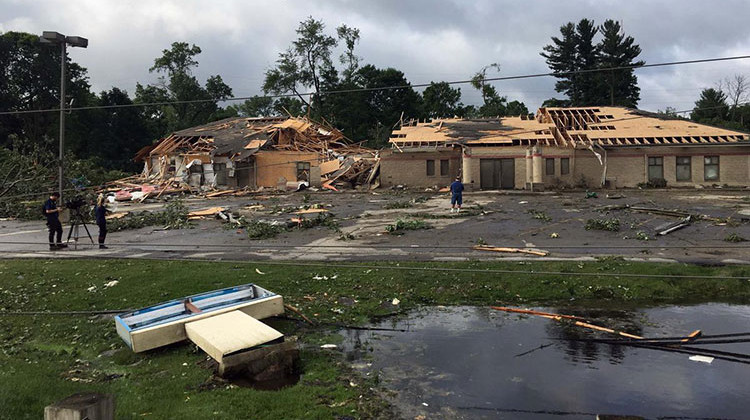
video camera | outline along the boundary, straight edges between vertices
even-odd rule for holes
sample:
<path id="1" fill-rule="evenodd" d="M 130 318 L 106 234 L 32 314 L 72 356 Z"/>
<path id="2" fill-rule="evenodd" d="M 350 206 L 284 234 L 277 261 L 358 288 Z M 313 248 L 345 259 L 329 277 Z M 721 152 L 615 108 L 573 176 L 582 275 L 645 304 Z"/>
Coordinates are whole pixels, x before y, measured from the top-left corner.
<path id="1" fill-rule="evenodd" d="M 78 210 L 86 204 L 86 203 L 83 197 L 79 196 L 75 196 L 75 197 L 65 201 L 65 206 L 67 209 L 74 210 Z"/>

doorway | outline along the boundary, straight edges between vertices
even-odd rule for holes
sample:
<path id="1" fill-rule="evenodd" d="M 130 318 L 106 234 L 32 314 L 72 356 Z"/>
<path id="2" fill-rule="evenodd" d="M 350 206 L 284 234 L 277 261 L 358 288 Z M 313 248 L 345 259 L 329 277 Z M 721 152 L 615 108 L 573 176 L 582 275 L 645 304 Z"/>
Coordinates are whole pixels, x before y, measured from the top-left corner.
<path id="1" fill-rule="evenodd" d="M 515 170 L 513 158 L 505 158 L 501 159 L 480 159 L 480 189 L 511 189 L 515 188 Z"/>

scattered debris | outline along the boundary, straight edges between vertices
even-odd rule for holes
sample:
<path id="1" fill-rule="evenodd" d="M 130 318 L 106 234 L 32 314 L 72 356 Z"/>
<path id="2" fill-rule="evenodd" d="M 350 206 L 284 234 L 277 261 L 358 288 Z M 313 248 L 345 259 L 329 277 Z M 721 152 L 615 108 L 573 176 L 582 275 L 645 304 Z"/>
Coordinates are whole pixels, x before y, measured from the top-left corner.
<path id="1" fill-rule="evenodd" d="M 748 241 L 746 239 L 735 232 L 732 233 L 728 234 L 724 239 L 724 241 L 729 242 L 736 243 Z"/>
<path id="2" fill-rule="evenodd" d="M 698 355 L 694 355 L 689 357 L 689 360 L 709 364 L 713 363 L 714 357 L 704 356 Z"/>
<path id="3" fill-rule="evenodd" d="M 559 237 L 559 234 L 555 232 L 554 232 L 550 234 L 550 238 L 553 238 L 554 239 Z"/>
<path id="4" fill-rule="evenodd" d="M 257 274 L 264 275 L 265 275 L 265 273 L 256 268 L 255 270 Z"/>
<path id="5" fill-rule="evenodd" d="M 546 256 L 550 253 L 547 251 L 534 249 L 522 248 L 497 247 L 485 245 L 474 245 L 473 249 L 482 251 L 486 251 L 508 253 L 521 253 L 539 256 Z"/>
<path id="6" fill-rule="evenodd" d="M 627 206 L 627 208 L 633 211 L 661 215 L 665 216 L 678 217 L 684 219 L 691 216 L 689 213 L 683 211 L 671 210 L 655 208 L 639 207 L 635 206 Z"/>
<path id="7" fill-rule="evenodd" d="M 666 235 L 672 232 L 682 228 L 691 224 L 693 219 L 691 215 L 685 218 L 678 221 L 674 222 L 667 223 L 656 228 L 657 234 L 661 236 Z"/>
<path id="8" fill-rule="evenodd" d="M 422 220 L 407 220 L 399 219 L 393 224 L 385 226 L 385 231 L 390 234 L 395 235 L 402 235 L 405 231 L 412 230 L 419 230 L 430 229 L 433 227 Z"/>
<path id="9" fill-rule="evenodd" d="M 532 214 L 534 219 L 540 220 L 544 222 L 549 222 L 552 220 L 544 211 L 540 210 L 533 209 L 529 209 L 526 213 Z"/>
<path id="10" fill-rule="evenodd" d="M 620 220 L 616 218 L 603 219 L 599 218 L 600 219 L 588 219 L 585 225 L 585 230 L 593 230 L 616 231 L 620 231 Z"/>
<path id="11" fill-rule="evenodd" d="M 609 199 L 621 199 L 626 197 L 622 194 L 606 194 L 606 198 Z"/>
<path id="12" fill-rule="evenodd" d="M 391 303 L 394 306 L 396 306 L 400 304 L 400 300 L 398 298 L 394 298 Z"/>
<path id="13" fill-rule="evenodd" d="M 336 349 L 337 347 L 337 345 L 335 344 L 324 344 L 320 346 L 320 348 L 325 349 Z"/>

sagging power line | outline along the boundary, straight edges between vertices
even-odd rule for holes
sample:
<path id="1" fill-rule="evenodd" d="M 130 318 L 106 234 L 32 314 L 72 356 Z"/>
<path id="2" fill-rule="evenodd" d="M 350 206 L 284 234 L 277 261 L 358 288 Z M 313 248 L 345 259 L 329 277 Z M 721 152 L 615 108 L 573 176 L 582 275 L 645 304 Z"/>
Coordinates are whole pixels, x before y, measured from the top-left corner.
<path id="1" fill-rule="evenodd" d="M 69 111 L 76 111 L 102 109 L 112 109 L 167 105 L 244 101 L 259 97 L 273 99 L 304 96 L 316 96 L 404 89 L 429 87 L 431 83 L 414 84 L 396 85 L 377 87 L 346 89 L 314 92 L 279 94 L 259 96 L 230 97 L 176 101 L 165 101 L 141 103 L 71 107 L 65 109 Z M 637 65 L 632 65 L 590 69 L 584 69 L 567 72 L 551 72 L 509 76 L 488 77 L 483 80 L 486 82 L 516 80 L 545 77 L 557 77 L 578 74 L 661 67 L 749 59 L 750 55 L 735 56 L 689 60 Z M 10 115 L 55 112 L 59 112 L 61 108 L 48 108 L 50 109 L 6 111 L 0 111 L 0 115 Z M 472 84 L 472 79 L 444 82 L 449 85 L 466 84 Z"/>

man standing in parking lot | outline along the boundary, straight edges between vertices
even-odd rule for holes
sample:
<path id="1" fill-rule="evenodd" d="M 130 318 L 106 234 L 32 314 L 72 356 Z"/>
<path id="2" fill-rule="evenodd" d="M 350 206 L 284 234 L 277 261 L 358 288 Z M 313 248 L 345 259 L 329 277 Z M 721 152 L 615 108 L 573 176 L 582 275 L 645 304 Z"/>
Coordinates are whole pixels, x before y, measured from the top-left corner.
<path id="1" fill-rule="evenodd" d="M 455 212 L 459 213 L 462 205 L 462 194 L 464 187 L 458 176 L 450 186 L 451 196 L 451 213 Z"/>
<path id="2" fill-rule="evenodd" d="M 55 250 L 68 247 L 62 243 L 62 237 L 63 231 L 61 223 L 59 219 L 59 213 L 63 210 L 57 206 L 57 201 L 60 197 L 60 193 L 54 192 L 44 204 L 43 208 L 43 212 L 47 219 L 47 225 L 49 232 L 49 244 L 50 250 Z M 56 243 L 54 240 L 56 235 Z"/>

